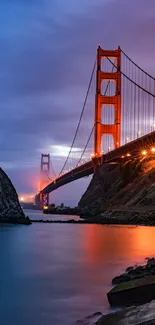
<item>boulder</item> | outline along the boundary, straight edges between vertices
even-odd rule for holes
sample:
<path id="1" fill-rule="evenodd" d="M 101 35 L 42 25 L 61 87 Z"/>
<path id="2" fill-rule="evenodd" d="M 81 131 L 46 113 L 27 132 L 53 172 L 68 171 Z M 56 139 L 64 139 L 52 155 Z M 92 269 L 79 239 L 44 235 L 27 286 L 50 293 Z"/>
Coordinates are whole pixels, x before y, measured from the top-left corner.
<path id="1" fill-rule="evenodd" d="M 120 311 L 115 312 L 101 317 L 97 322 L 96 325 L 145 325 L 151 325 L 155 324 L 155 300 L 154 300 L 150 302 L 139 306 L 134 306 L 126 308 Z"/>
<path id="2" fill-rule="evenodd" d="M 125 272 L 128 272 L 126 273 L 133 271 L 134 267 L 129 267 L 127 268 L 126 268 Z"/>
<path id="3" fill-rule="evenodd" d="M 130 276 L 126 274 L 122 274 L 122 275 L 115 277 L 112 281 L 112 285 L 116 285 L 130 280 Z"/>
<path id="4" fill-rule="evenodd" d="M 107 293 L 107 295 L 109 302 L 111 306 L 128 306 L 136 304 L 142 304 L 150 301 L 154 299 L 155 299 L 155 276 L 148 276 L 150 277 L 143 278 L 121 283 Z"/>
<path id="5" fill-rule="evenodd" d="M 141 274 L 143 277 L 143 274 L 142 274 L 145 268 L 146 267 L 140 266 L 139 266 L 135 268 L 134 271 L 135 274 Z"/>
<path id="6" fill-rule="evenodd" d="M 155 267 L 155 258 L 153 257 L 154 258 L 149 258 L 147 262 L 147 265 L 154 265 Z"/>

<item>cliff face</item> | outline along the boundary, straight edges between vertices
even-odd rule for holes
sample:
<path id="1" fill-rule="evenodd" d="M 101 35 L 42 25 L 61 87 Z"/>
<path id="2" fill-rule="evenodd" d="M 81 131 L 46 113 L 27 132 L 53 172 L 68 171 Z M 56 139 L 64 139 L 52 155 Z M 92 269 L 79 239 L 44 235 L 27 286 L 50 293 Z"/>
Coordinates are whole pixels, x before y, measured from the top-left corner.
<path id="1" fill-rule="evenodd" d="M 3 170 L 0 167 L 0 222 L 19 219 L 19 220 L 24 219 L 26 220 L 25 216 L 21 207 L 19 203 L 17 194 L 15 189 L 10 180 Z"/>
<path id="2" fill-rule="evenodd" d="M 107 210 L 114 209 L 126 210 L 134 208 L 138 210 L 145 210 L 149 205 L 149 208 L 155 208 L 155 161 L 152 156 L 152 158 L 140 160 L 136 159 L 133 161 L 129 160 L 127 161 L 123 161 L 118 164 L 107 164 L 100 166 L 98 166 L 96 171 L 88 188 L 82 197 L 80 201 L 78 206 L 84 215 L 95 216 Z"/>

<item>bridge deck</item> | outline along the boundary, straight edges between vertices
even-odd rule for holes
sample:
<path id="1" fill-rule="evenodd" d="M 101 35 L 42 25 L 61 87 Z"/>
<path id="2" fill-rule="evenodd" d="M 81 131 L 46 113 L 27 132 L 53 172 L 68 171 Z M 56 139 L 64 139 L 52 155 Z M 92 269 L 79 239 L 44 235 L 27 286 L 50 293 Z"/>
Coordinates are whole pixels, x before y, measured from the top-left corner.
<path id="1" fill-rule="evenodd" d="M 95 159 L 95 158 L 86 163 L 79 166 L 56 179 L 56 181 L 53 181 L 42 190 L 43 193 L 49 193 L 55 190 L 64 185 L 76 180 L 90 175 L 94 173 L 94 168 L 97 161 L 100 165 L 101 164 L 109 163 L 113 161 L 118 161 L 121 157 L 126 155 L 129 153 L 133 156 L 138 156 L 144 148 L 145 149 L 146 149 L 154 145 L 155 145 L 155 131 L 154 131 L 150 133 L 130 142 L 126 144 L 121 146 L 118 148 L 103 155 L 99 158 Z"/>

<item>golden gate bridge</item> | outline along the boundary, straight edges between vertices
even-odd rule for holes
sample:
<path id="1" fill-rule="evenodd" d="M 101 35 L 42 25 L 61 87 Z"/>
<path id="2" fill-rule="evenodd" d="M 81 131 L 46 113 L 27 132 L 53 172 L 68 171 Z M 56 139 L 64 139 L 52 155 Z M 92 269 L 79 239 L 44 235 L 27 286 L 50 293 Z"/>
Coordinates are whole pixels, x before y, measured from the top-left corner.
<path id="1" fill-rule="evenodd" d="M 119 47 L 115 50 L 108 50 L 102 49 L 99 44 L 96 56 L 86 94 L 77 126 L 70 149 L 60 172 L 56 175 L 50 158 L 50 154 L 41 154 L 41 172 L 40 187 L 38 195 L 41 207 L 49 204 L 49 193 L 60 187 L 77 179 L 90 175 L 94 173 L 98 165 L 108 163 L 115 162 L 119 163 L 123 159 L 131 159 L 138 156 L 143 157 L 150 155 L 155 154 L 155 78 L 145 71 L 139 66 Z M 52 177 L 49 175 L 52 170 Z"/>

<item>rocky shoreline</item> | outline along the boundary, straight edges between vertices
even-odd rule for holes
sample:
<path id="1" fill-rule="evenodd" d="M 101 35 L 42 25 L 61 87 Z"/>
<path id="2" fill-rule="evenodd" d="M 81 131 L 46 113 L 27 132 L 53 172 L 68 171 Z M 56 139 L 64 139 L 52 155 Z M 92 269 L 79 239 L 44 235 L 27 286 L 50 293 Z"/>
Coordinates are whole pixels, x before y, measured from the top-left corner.
<path id="1" fill-rule="evenodd" d="M 87 218 L 79 220 L 69 219 L 71 220 L 60 220 L 58 215 L 58 220 L 46 220 L 42 219 L 36 220 L 30 220 L 33 222 L 52 223 L 56 223 L 87 224 L 92 224 L 113 225 L 134 225 L 139 226 L 137 225 L 150 226 L 155 226 L 155 212 L 153 211 L 142 211 L 132 211 L 129 209 L 128 211 L 124 211 L 117 209 L 119 210 L 108 210 L 103 213 L 100 214 L 95 217 Z"/>
<path id="2" fill-rule="evenodd" d="M 0 219 L 0 224 L 14 224 L 18 225 L 16 224 L 21 225 L 31 225 L 32 223 L 30 219 L 28 218 L 30 217 L 26 217 L 26 216 L 22 218 L 14 217 L 10 218 L 6 217 L 3 217 L 3 219 Z"/>
<path id="3" fill-rule="evenodd" d="M 121 283 L 124 282 L 132 280 L 139 279 L 145 277 L 152 276 L 150 275 L 155 275 L 155 258 L 150 258 L 146 257 L 146 264 L 138 266 L 132 266 L 127 268 L 124 273 L 118 276 L 113 279 L 112 280 L 112 285 L 116 285 Z"/>
<path id="4" fill-rule="evenodd" d="M 52 209 L 49 205 L 48 208 L 47 208 L 42 212 L 45 214 L 49 214 L 53 215 L 51 214 L 66 215 L 73 215 L 78 216 L 80 212 L 79 209 L 75 208 L 66 207 L 66 208 L 64 207 L 63 209 L 57 208 L 59 207 L 53 208 Z"/>
<path id="5" fill-rule="evenodd" d="M 119 306 L 117 307 L 132 306 L 120 310 L 120 311 L 106 315 L 104 315 L 97 321 L 96 325 L 105 325 L 103 324 L 113 325 L 120 324 L 118 325 L 132 324 L 132 325 L 136 324 L 140 325 L 149 324 L 155 324 L 155 286 L 155 258 L 148 258 L 147 256 L 145 265 L 131 266 L 126 269 L 124 273 L 116 277 L 112 281 L 112 285 L 116 286 L 108 292 L 107 295 L 109 302 L 111 306 Z"/>

